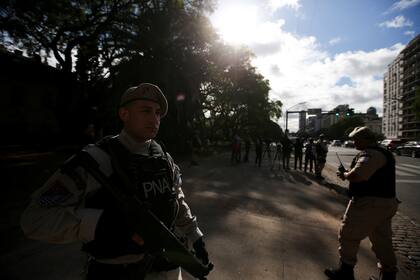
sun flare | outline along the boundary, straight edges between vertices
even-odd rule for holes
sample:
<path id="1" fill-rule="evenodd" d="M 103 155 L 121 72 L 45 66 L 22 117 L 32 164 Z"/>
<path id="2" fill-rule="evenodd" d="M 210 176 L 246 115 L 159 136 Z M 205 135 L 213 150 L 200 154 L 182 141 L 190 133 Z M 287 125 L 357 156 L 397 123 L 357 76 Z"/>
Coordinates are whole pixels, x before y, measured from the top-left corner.
<path id="1" fill-rule="evenodd" d="M 254 6 L 247 6 L 236 4 L 238 5 L 232 5 L 224 9 L 217 12 L 214 16 L 212 20 L 213 24 L 217 30 L 222 39 L 227 42 L 233 44 L 246 44 L 252 41 L 252 36 L 256 34 L 257 29 L 258 19 L 257 13 L 258 9 Z"/>

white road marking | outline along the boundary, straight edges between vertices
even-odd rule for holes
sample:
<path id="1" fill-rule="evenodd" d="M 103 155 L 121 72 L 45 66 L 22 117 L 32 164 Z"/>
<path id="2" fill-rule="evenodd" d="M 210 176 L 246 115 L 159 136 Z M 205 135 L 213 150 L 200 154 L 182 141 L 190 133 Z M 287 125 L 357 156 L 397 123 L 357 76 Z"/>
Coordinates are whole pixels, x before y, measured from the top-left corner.
<path id="1" fill-rule="evenodd" d="M 416 170 L 420 170 L 420 166 L 411 164 L 407 164 L 406 163 L 402 164 L 399 164 L 397 165 L 404 166 L 416 169 Z"/>
<path id="2" fill-rule="evenodd" d="M 396 183 L 409 183 L 416 184 L 420 184 L 420 180 L 402 180 L 398 179 L 397 178 Z"/>
<path id="3" fill-rule="evenodd" d="M 420 175 L 420 170 L 415 170 L 411 168 L 406 167 L 398 165 L 396 167 L 397 170 L 405 171 L 411 173 L 412 173 Z"/>
<path id="4" fill-rule="evenodd" d="M 398 176 L 417 176 L 414 174 L 408 173 L 400 170 L 399 171 L 397 167 L 396 174 Z"/>

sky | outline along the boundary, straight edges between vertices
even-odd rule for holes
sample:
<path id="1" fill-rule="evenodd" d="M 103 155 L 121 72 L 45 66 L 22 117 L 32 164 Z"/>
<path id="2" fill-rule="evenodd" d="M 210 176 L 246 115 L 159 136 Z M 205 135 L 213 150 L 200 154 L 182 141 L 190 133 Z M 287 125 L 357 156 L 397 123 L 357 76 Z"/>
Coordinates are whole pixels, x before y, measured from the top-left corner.
<path id="1" fill-rule="evenodd" d="M 251 62 L 263 76 L 271 82 L 270 99 L 283 101 L 283 112 L 313 108 L 320 108 L 324 111 L 328 111 L 341 104 L 347 104 L 357 112 L 365 112 L 370 107 L 375 107 L 382 117 L 383 89 L 383 77 L 389 63 L 393 61 L 399 53 L 420 31 L 420 0 L 245 0 L 218 0 L 216 8 L 210 19 L 222 39 L 227 43 L 238 47 L 245 45 L 256 55 Z M 298 115 L 289 115 L 289 131 L 298 131 Z M 285 128 L 285 117 L 279 120 L 280 127 Z"/>

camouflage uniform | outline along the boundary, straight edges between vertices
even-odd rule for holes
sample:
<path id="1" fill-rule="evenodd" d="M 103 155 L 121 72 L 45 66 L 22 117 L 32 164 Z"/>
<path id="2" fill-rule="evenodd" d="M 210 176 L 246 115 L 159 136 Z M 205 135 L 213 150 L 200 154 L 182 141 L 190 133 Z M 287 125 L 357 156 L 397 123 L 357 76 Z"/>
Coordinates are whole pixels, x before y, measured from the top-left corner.
<path id="1" fill-rule="evenodd" d="M 156 252 L 138 234 L 133 233 L 112 193 L 81 166 L 69 168 L 62 167 L 54 173 L 44 185 L 32 195 L 32 200 L 21 216 L 21 226 L 26 236 L 33 239 L 56 243 L 83 242 L 83 250 L 88 253 L 89 258 L 87 279 L 182 279 L 181 272 L 176 264 L 165 263 L 153 255 L 153 262 L 149 262 L 150 251 Z M 143 136 L 157 133 L 161 118 L 165 116 L 168 108 L 166 98 L 157 86 L 145 83 L 130 88 L 122 95 L 120 106 L 124 128 L 119 135 L 106 138 L 94 145 L 89 145 L 83 149 L 99 164 L 99 170 L 116 186 L 120 186 L 123 180 L 115 170 L 106 143 L 113 143 L 119 147 L 117 156 L 128 160 L 121 161 L 121 165 L 136 188 L 136 198 L 142 200 L 155 215 L 172 231 L 192 244 L 197 257 L 208 263 L 208 256 L 202 240 L 203 235 L 198 227 L 196 217 L 192 215 L 181 187 L 182 183 L 180 170 L 168 153 L 150 137 L 140 142 L 125 130 L 127 125 Z M 139 114 L 138 106 L 143 106 L 141 113 L 144 119 L 130 123 L 123 119 L 128 114 L 134 118 Z M 131 102 L 135 102 L 132 107 L 124 107 Z M 147 227 L 141 220 L 137 222 L 142 226 Z M 148 127 L 135 126 L 140 123 Z M 131 111 L 127 108 L 137 108 Z"/>

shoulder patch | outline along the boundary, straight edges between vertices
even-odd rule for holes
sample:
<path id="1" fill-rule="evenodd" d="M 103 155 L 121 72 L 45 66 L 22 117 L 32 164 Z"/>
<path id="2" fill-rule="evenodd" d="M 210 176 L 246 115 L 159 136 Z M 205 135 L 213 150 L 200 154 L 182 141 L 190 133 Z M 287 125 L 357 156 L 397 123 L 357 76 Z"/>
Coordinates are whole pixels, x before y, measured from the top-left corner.
<path id="1" fill-rule="evenodd" d="M 66 201 L 71 197 L 72 197 L 72 193 L 63 185 L 63 183 L 58 180 L 57 180 L 39 197 L 39 204 L 44 207 L 46 207 L 60 204 Z"/>

